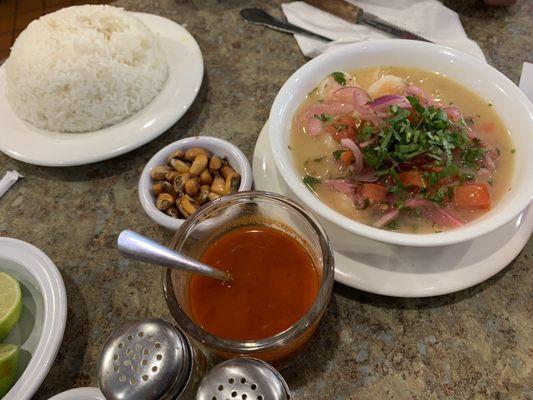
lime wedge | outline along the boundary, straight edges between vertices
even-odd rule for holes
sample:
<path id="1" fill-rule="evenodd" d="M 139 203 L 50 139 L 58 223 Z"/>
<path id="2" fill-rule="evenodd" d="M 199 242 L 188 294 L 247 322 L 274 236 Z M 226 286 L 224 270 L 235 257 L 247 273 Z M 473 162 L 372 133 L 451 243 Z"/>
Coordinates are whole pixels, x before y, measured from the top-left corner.
<path id="1" fill-rule="evenodd" d="M 15 382 L 17 377 L 18 362 L 19 354 L 19 347 L 15 345 L 9 344 L 1 344 L 0 347 L 0 399 L 8 392 Z"/>
<path id="2" fill-rule="evenodd" d="M 22 298 L 20 286 L 16 280 L 6 273 L 0 272 L 0 342 L 7 336 L 13 327 L 18 321 L 20 316 L 22 305 Z"/>

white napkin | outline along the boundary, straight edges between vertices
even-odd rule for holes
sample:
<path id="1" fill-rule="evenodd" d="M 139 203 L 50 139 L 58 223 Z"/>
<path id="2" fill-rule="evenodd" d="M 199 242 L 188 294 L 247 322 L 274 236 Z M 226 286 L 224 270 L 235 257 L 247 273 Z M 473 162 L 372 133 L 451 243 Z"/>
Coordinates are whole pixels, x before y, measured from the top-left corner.
<path id="1" fill-rule="evenodd" d="M 4 176 L 0 181 L 0 198 L 16 183 L 19 178 L 23 178 L 23 175 L 14 170 L 12 171 L 7 171 Z"/>
<path id="2" fill-rule="evenodd" d="M 524 62 L 519 85 L 520 89 L 524 92 L 531 102 L 533 103 L 533 64 Z"/>
<path id="3" fill-rule="evenodd" d="M 346 0 L 360 7 L 365 11 L 375 15 L 386 21 L 399 26 L 439 44 L 445 45 L 484 60 L 485 56 L 477 43 L 468 38 L 456 13 L 435 0 Z M 370 40 L 390 38 L 391 36 L 379 30 L 360 24 L 353 24 L 302 2 L 295 2 L 282 4 L 282 9 L 288 21 L 300 27 L 334 40 L 329 43 L 302 35 L 294 35 L 304 55 L 314 57 L 342 44 Z"/>

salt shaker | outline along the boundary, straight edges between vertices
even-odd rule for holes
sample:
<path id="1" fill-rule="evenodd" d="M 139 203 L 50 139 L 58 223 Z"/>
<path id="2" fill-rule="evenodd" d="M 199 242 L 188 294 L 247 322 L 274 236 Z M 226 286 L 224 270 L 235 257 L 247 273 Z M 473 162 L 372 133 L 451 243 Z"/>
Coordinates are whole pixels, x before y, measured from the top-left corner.
<path id="1" fill-rule="evenodd" d="M 289 388 L 280 373 L 268 364 L 258 359 L 252 358 L 241 358 L 228 360 L 217 365 L 209 371 L 207 375 L 203 378 L 198 389 L 197 400 L 224 400 L 228 399 L 265 400 L 291 400 Z"/>
<path id="2" fill-rule="evenodd" d="M 105 343 L 98 365 L 98 376 L 100 389 L 107 400 L 194 400 L 199 381 L 205 372 L 207 363 L 202 352 L 192 344 L 186 336 L 174 325 L 161 319 L 154 318 L 141 321 L 133 321 L 125 323 L 114 332 Z"/>

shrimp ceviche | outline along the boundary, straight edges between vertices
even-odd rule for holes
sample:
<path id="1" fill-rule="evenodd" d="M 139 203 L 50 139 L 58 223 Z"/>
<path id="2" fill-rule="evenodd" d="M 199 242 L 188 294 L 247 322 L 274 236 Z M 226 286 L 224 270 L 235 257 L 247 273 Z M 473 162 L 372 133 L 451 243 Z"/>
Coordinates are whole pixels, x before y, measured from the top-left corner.
<path id="1" fill-rule="evenodd" d="M 295 115 L 292 125 L 290 148 L 297 168 L 305 184 L 326 204 L 337 211 L 357 221 L 379 228 L 403 232 L 429 233 L 460 227 L 485 213 L 509 190 L 514 154 L 508 130 L 504 127 L 491 102 L 484 100 L 456 82 L 436 73 L 401 67 L 367 69 L 350 72 L 335 72 L 326 77 L 308 96 Z"/>

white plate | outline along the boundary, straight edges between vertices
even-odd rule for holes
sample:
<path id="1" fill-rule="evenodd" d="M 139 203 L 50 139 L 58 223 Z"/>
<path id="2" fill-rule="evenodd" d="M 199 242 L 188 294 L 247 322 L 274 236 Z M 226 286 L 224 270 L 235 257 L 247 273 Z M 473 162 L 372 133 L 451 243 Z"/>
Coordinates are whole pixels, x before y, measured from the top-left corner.
<path id="1" fill-rule="evenodd" d="M 23 400 L 30 399 L 43 381 L 52 366 L 63 337 L 67 312 L 67 301 L 65 287 L 59 271 L 51 260 L 40 250 L 28 243 L 15 239 L 0 237 L 0 270 L 11 275 L 21 283 L 23 307 L 19 322 L 3 342 L 20 345 L 21 350 L 19 364 L 19 378 L 9 392 L 4 396 L 2 400 Z"/>
<path id="2" fill-rule="evenodd" d="M 88 387 L 84 388 L 78 388 L 69 390 L 61 393 L 49 399 L 50 400 L 106 400 L 105 398 L 99 389 L 94 387 Z"/>
<path id="3" fill-rule="evenodd" d="M 120 123 L 94 132 L 84 133 L 58 133 L 41 130 L 19 119 L 12 110 L 5 96 L 6 79 L 5 64 L 0 67 L 0 151 L 13 158 L 28 163 L 47 166 L 69 166 L 86 164 L 112 158 L 130 151 L 148 142 L 161 134 L 174 124 L 188 109 L 197 95 L 203 78 L 203 61 L 200 49 L 196 41 L 184 28 L 172 21 L 156 15 L 141 13 L 133 13 L 160 38 L 160 42 L 167 59 L 169 67 L 169 76 L 162 90 L 151 103 L 143 109 Z"/>
<path id="4" fill-rule="evenodd" d="M 509 223 L 487 235 L 471 241 L 449 246 L 433 247 L 410 247 L 387 244 L 358 236 L 349 235 L 349 245 L 342 241 L 346 236 L 334 225 L 319 217 L 333 245 L 336 265 L 335 270 L 335 280 L 351 287 L 382 295 L 405 297 L 424 297 L 447 294 L 473 286 L 489 278 L 507 266 L 521 251 L 529 239 L 533 230 L 533 212 L 531 207 Z M 267 123 L 262 129 L 255 147 L 252 166 L 255 188 L 284 194 L 296 200 L 296 196 L 286 187 L 277 170 L 270 149 Z"/>

